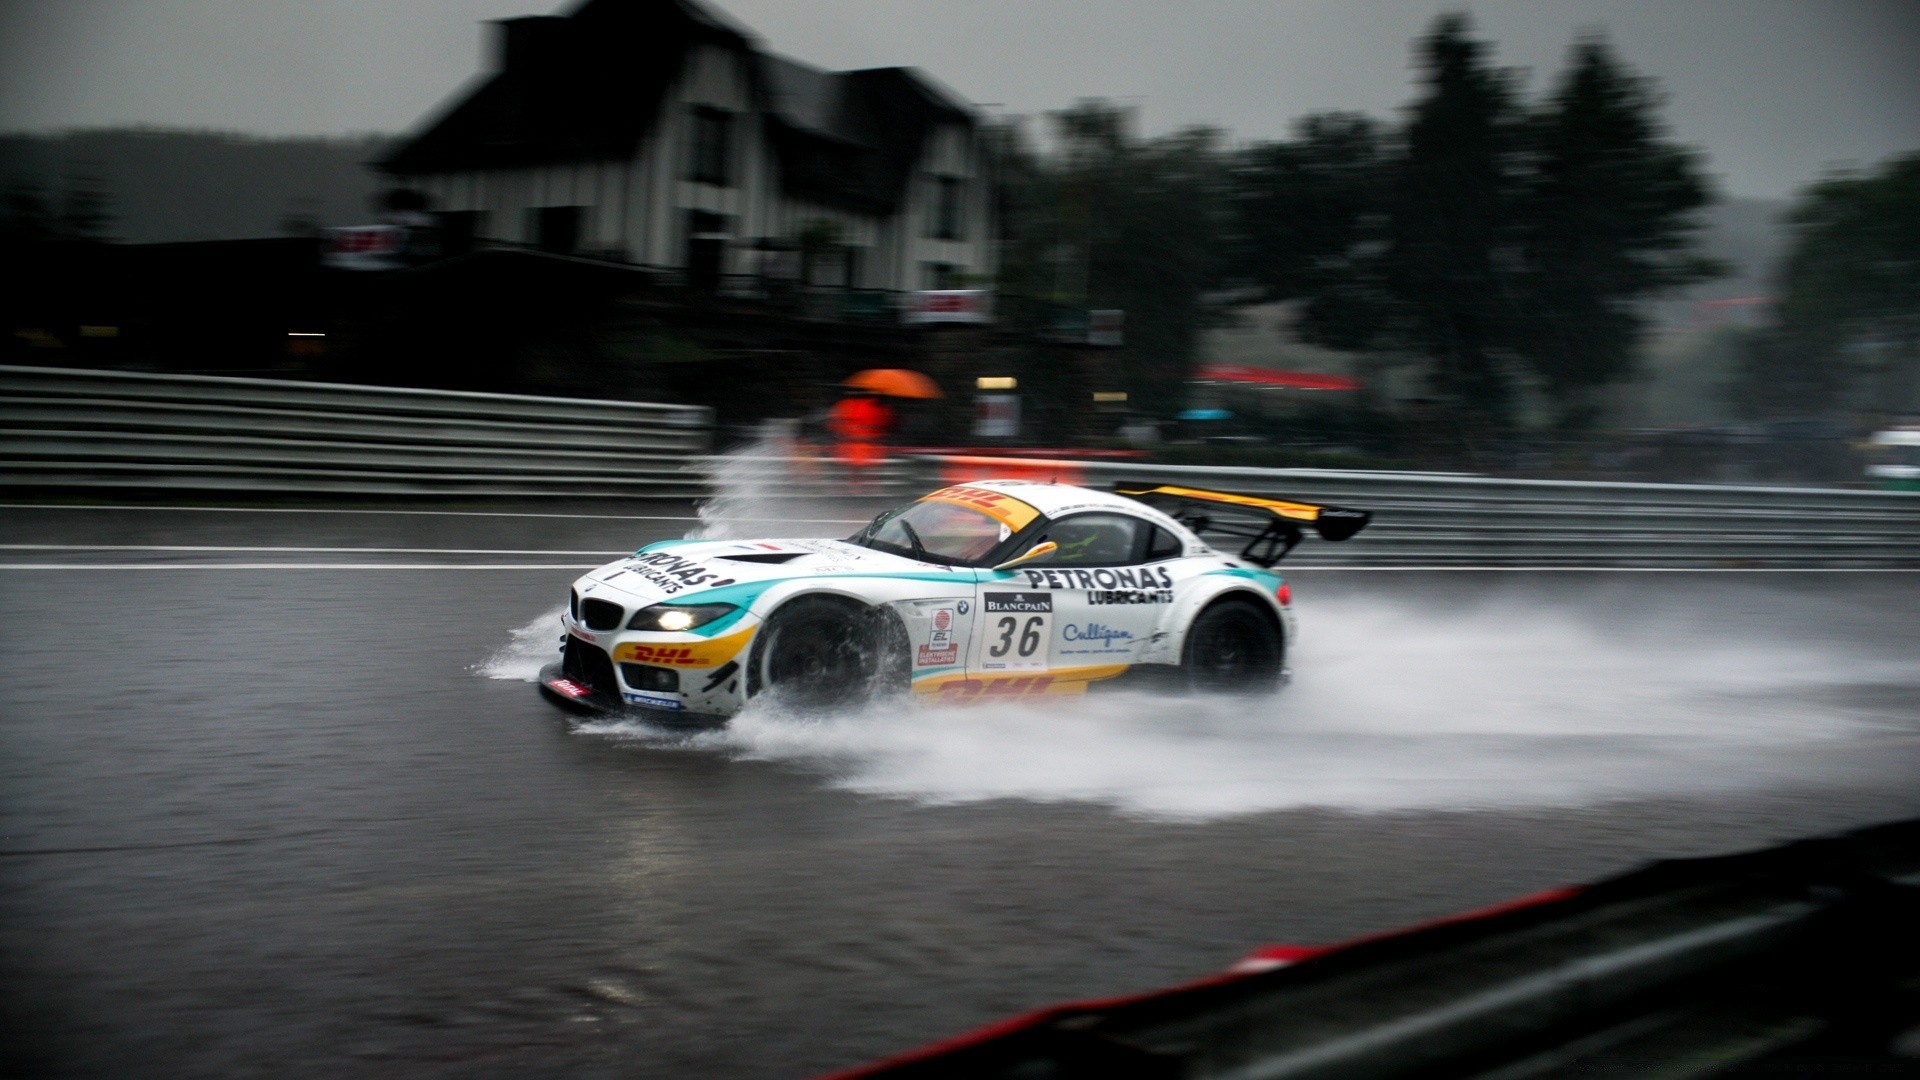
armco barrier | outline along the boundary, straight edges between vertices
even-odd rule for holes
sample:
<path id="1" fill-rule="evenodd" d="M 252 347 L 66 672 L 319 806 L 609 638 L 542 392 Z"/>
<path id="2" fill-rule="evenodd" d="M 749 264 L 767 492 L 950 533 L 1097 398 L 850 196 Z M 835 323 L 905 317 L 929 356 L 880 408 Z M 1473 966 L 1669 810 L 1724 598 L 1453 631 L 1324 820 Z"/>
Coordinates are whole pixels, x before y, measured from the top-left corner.
<path id="1" fill-rule="evenodd" d="M 0 366 L 0 488 L 42 490 L 91 489 L 468 496 L 698 496 L 705 493 L 703 460 L 711 435 L 711 412 L 698 407 L 359 386 L 276 380 Z"/>
<path id="2" fill-rule="evenodd" d="M 705 408 L 267 380 L 0 366 L 0 486 L 15 491 L 138 491 L 587 498 L 720 496 L 751 501 L 844 495 L 901 500 L 940 484 L 999 475 L 1106 486 L 1136 480 L 1266 494 L 1372 510 L 1373 526 L 1343 545 L 1310 541 L 1291 556 L 1289 565 L 1715 566 L 1920 567 L 1920 494 L 1822 489 L 1533 481 L 1433 474 L 1143 465 L 1117 462 L 948 455 L 898 459 L 853 478 L 827 460 L 765 452 L 710 457 L 711 417 Z"/>
<path id="3" fill-rule="evenodd" d="M 1288 565 L 1704 566 L 1920 567 L 1920 493 L 1765 487 L 1514 480 L 1438 474 L 1144 465 L 1120 463 L 947 456 L 921 459 L 923 486 L 999 476 L 1108 486 L 1121 481 L 1144 481 L 1266 495 L 1373 510 L 1370 528 L 1343 544 L 1309 541 L 1289 557 Z"/>

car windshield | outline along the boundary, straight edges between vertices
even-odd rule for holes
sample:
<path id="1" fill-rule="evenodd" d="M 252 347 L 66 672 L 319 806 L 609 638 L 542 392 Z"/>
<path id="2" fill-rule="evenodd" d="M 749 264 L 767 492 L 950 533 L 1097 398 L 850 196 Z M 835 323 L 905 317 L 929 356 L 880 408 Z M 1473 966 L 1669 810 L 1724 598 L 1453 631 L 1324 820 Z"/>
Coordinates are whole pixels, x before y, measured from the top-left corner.
<path id="1" fill-rule="evenodd" d="M 947 501 L 923 500 L 884 514 L 854 538 L 853 542 L 931 562 L 953 565 L 982 565 L 986 556 L 1012 535 L 1013 527 L 984 510 Z"/>

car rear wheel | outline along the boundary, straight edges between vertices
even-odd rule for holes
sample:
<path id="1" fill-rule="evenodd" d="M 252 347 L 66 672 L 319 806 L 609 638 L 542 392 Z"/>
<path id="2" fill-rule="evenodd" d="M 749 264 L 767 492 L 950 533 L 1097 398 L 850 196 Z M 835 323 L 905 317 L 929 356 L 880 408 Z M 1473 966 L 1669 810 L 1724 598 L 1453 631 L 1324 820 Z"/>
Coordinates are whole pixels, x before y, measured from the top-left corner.
<path id="1" fill-rule="evenodd" d="M 749 670 L 749 694 L 768 693 L 789 706 L 807 710 L 822 710 L 856 705 L 899 682 L 906 651 L 898 619 L 883 611 L 825 597 L 802 597 L 777 609 L 757 636 Z"/>
<path id="2" fill-rule="evenodd" d="M 1201 612 L 1189 629 L 1184 647 L 1182 664 L 1189 688 L 1205 692 L 1256 693 L 1277 689 L 1284 666 L 1284 644 L 1280 630 L 1270 615 L 1251 601 L 1228 599 L 1216 602 Z"/>

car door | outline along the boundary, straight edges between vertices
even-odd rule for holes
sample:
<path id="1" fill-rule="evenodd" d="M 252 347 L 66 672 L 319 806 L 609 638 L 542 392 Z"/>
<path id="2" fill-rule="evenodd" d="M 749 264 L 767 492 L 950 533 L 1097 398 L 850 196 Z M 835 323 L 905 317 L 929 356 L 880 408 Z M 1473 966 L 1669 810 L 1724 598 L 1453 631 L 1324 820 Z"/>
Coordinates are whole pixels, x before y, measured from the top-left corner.
<path id="1" fill-rule="evenodd" d="M 1054 681 L 1108 677 L 1131 663 L 1140 647 L 1151 638 L 1173 594 L 1165 559 L 1179 554 L 1178 542 L 1146 520 L 1117 511 L 1094 511 L 1066 516 L 1052 522 L 1033 542 L 1053 541 L 1058 547 L 1052 555 L 1011 571 L 983 574 L 969 667 L 983 679 L 1049 673 Z M 1156 553 L 1155 532 L 1164 539 Z"/>

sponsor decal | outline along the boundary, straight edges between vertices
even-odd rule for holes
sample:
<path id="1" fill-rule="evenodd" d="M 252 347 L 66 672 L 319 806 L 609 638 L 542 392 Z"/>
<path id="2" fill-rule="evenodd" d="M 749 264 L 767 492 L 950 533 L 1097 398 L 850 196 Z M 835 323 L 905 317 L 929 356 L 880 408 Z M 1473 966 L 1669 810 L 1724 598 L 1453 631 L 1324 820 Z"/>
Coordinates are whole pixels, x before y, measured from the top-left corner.
<path id="1" fill-rule="evenodd" d="M 1051 594 L 1042 593 L 1017 592 L 1011 593 L 989 593 L 984 594 L 985 611 L 989 613 L 1004 612 L 1038 613 L 1049 612 L 1053 610 Z"/>
<path id="2" fill-rule="evenodd" d="M 951 632 L 947 631 L 935 630 L 930 635 L 929 644 L 936 647 L 941 647 L 951 642 Z"/>
<path id="3" fill-rule="evenodd" d="M 685 707 L 677 698 L 662 694 L 645 692 L 627 691 L 622 694 L 626 702 L 669 711 L 681 711 Z"/>
<path id="4" fill-rule="evenodd" d="M 958 647 L 949 643 L 943 648 L 922 645 L 918 648 L 917 666 L 927 667 L 955 665 L 958 661 Z"/>
<path id="5" fill-rule="evenodd" d="M 1068 642 L 1098 642 L 1102 648 L 1111 648 L 1114 641 L 1131 642 L 1134 636 L 1131 632 L 1125 630 L 1110 628 L 1100 623 L 1087 623 L 1085 624 L 1067 624 L 1062 629 L 1062 639 Z"/>
<path id="6" fill-rule="evenodd" d="M 942 702 L 967 702 L 1050 695 L 1072 695 L 1084 693 L 1088 683 L 1115 677 L 1129 670 L 1127 663 L 1104 663 L 1064 668 L 1038 675 L 1000 676 L 970 676 L 959 673 L 932 674 L 916 679 L 913 688 L 916 695 L 935 697 Z"/>
<path id="7" fill-rule="evenodd" d="M 1171 589 L 1173 582 L 1167 567 L 1162 565 L 1132 568 L 1101 568 L 1089 570 L 1071 569 L 1029 569 L 1024 571 L 1030 588 L 1105 590 L 1145 590 L 1158 588 Z"/>
<path id="8" fill-rule="evenodd" d="M 577 699 L 590 696 L 592 692 L 591 688 L 567 678 L 556 678 L 547 683 L 548 687 L 570 699 Z"/>
<path id="9" fill-rule="evenodd" d="M 573 635 L 588 643 L 597 643 L 597 636 L 576 624 L 569 623 L 568 628 Z"/>
<path id="10" fill-rule="evenodd" d="M 985 671 L 1040 670 L 1046 669 L 1052 610 L 1052 595 L 1047 593 L 1016 592 L 1012 593 L 984 593 L 984 614 L 975 667 Z"/>
<path id="11" fill-rule="evenodd" d="M 921 501 L 937 501 L 968 507 L 986 514 L 1016 532 L 1040 516 L 1037 509 L 1013 497 L 987 489 L 959 485 L 940 490 L 924 497 Z"/>
<path id="12" fill-rule="evenodd" d="M 969 614 L 970 610 L 970 605 L 968 601 L 962 600 L 956 604 L 955 611 L 962 616 Z"/>
<path id="13" fill-rule="evenodd" d="M 667 595 L 672 595 L 690 588 L 701 587 L 714 588 L 734 584 L 735 579 L 723 577 L 693 560 L 682 558 L 666 552 L 656 552 L 638 556 L 628 561 L 623 569 L 640 577 Z"/>
<path id="14" fill-rule="evenodd" d="M 1094 590 L 1087 593 L 1087 600 L 1090 606 L 1161 604 L 1172 603 L 1174 592 L 1170 589 L 1154 589 L 1152 590 Z"/>
<path id="15" fill-rule="evenodd" d="M 946 683 L 940 688 L 940 696 L 943 701 L 966 701 L 1012 699 L 1044 695 L 1050 692 L 1063 693 L 1077 692 L 1063 685 L 1056 691 L 1052 675 L 1033 676 Z M 1082 690 L 1085 684 L 1073 684 Z"/>
<path id="16" fill-rule="evenodd" d="M 953 618 L 953 611 L 949 609 L 940 609 L 935 611 L 932 617 L 933 628 L 937 631 L 946 631 L 950 629 Z"/>
<path id="17" fill-rule="evenodd" d="M 631 662 L 681 668 L 712 668 L 720 666 L 733 659 L 747 643 L 756 628 L 751 628 L 736 633 L 706 641 L 666 643 L 628 642 L 614 647 L 613 659 L 618 662 Z"/>

